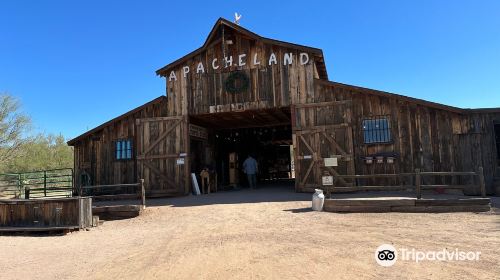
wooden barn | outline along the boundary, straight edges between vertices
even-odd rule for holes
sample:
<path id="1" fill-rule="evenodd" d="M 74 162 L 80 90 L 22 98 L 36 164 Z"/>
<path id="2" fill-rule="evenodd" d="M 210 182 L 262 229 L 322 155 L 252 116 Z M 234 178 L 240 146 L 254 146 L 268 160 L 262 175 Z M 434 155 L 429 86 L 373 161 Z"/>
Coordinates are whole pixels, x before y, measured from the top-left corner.
<path id="1" fill-rule="evenodd" d="M 344 179 L 343 175 L 366 174 L 402 174 L 416 171 L 476 171 L 483 166 L 488 193 L 492 192 L 496 177 L 500 175 L 500 109 L 462 109 L 395 94 L 329 81 L 322 50 L 296 44 L 265 38 L 224 19 L 219 19 L 200 48 L 156 71 L 167 82 L 165 95 L 91 130 L 67 143 L 75 148 L 75 172 L 76 184 L 110 184 L 133 183 L 144 177 L 148 196 L 186 195 L 192 190 L 191 173 L 198 174 L 205 168 L 217 177 L 218 186 L 244 183 L 240 165 L 248 154 L 253 154 L 260 164 L 260 179 L 271 182 L 283 179 L 295 180 L 295 191 L 308 192 L 332 180 L 336 186 L 354 187 L 361 182 Z M 373 179 L 370 184 L 388 185 L 401 183 L 391 179 Z M 435 184 L 455 183 L 446 181 L 463 179 L 437 178 Z M 468 194 L 477 194 L 478 190 L 473 187 L 465 190 Z"/>

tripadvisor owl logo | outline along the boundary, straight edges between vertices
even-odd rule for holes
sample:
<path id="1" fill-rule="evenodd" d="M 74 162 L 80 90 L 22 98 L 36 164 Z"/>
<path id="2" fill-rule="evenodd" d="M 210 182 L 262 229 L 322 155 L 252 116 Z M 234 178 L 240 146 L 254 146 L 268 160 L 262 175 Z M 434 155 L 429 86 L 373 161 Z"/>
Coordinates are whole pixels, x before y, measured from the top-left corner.
<path id="1" fill-rule="evenodd" d="M 406 248 L 404 247 L 399 249 L 399 255 L 398 257 L 398 251 L 394 246 L 387 244 L 382 244 L 375 251 L 375 259 L 378 264 L 385 267 L 389 267 L 395 264 L 399 257 L 402 262 L 409 261 L 417 263 L 425 261 L 479 261 L 481 253 L 480 251 L 463 251 L 458 248 L 446 248 L 439 250 L 422 251 L 414 248 Z"/>
<path id="2" fill-rule="evenodd" d="M 385 244 L 383 244 L 378 247 L 375 252 L 375 259 L 378 264 L 382 266 L 387 267 L 394 265 L 397 259 L 397 251 L 395 247 L 391 245 Z"/>

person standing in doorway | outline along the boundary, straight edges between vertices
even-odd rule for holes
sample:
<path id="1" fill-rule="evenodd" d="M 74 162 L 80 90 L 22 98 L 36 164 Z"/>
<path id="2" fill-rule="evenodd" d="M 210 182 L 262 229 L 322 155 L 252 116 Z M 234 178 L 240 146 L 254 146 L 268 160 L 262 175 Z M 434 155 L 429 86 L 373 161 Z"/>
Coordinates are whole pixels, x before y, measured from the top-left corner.
<path id="1" fill-rule="evenodd" d="M 249 186 L 251 189 L 255 189 L 257 187 L 256 184 L 257 182 L 256 175 L 258 171 L 258 164 L 256 160 L 250 155 L 249 154 L 247 158 L 243 163 L 243 170 L 246 175 L 248 180 Z"/>

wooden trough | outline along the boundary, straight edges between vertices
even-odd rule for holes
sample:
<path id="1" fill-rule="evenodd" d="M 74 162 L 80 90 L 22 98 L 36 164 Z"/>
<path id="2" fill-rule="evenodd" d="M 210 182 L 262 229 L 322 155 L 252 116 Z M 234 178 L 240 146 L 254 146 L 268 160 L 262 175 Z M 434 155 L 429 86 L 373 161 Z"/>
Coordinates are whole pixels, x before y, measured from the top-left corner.
<path id="1" fill-rule="evenodd" d="M 136 217 L 140 215 L 142 209 L 142 205 L 107 205 L 105 206 L 96 206 L 92 207 L 92 211 L 93 215 L 98 216 L 100 220 L 112 220 L 127 219 Z"/>
<path id="2" fill-rule="evenodd" d="M 98 216 L 100 220 L 116 220 L 133 218 L 139 216 L 142 210 L 146 208 L 144 179 L 140 179 L 138 183 L 132 184 L 121 184 L 107 185 L 87 186 L 81 187 L 80 193 L 88 191 L 92 192 L 94 201 L 102 201 L 97 203 L 92 208 L 92 212 L 94 216 Z M 118 205 L 114 201 L 126 200 Z M 132 189 L 132 193 L 123 193 L 130 189 Z"/>
<path id="3" fill-rule="evenodd" d="M 73 197 L 71 198 L 23 199 L 10 199 L 0 200 L 0 232 L 8 232 L 43 231 L 67 231 L 87 228 L 93 226 L 92 207 L 92 199 L 89 197 Z"/>
<path id="4" fill-rule="evenodd" d="M 416 213 L 435 213 L 458 212 L 488 212 L 491 208 L 489 198 L 457 198 L 435 199 L 398 198 L 365 198 L 361 199 L 326 199 L 323 210 L 327 212 L 348 213 L 376 213 L 393 212 Z"/>

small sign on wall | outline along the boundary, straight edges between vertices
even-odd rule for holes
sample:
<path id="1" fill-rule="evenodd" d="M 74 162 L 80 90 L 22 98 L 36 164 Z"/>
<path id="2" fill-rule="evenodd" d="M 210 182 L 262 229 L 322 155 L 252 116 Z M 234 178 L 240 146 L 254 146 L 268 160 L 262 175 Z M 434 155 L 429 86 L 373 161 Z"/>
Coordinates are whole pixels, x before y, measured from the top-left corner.
<path id="1" fill-rule="evenodd" d="M 330 158 L 324 158 L 324 163 L 325 167 L 334 167 L 338 166 L 338 159 L 337 157 L 334 157 Z"/>
<path id="2" fill-rule="evenodd" d="M 197 137 L 203 139 L 208 139 L 208 132 L 206 128 L 199 126 L 191 124 L 189 124 L 189 130 L 190 136 Z"/>
<path id="3" fill-rule="evenodd" d="M 184 158 L 178 158 L 176 161 L 177 165 L 184 165 L 185 161 Z"/>
<path id="4" fill-rule="evenodd" d="M 329 185 L 333 185 L 333 176 L 322 176 L 322 185 L 327 186 Z"/>

